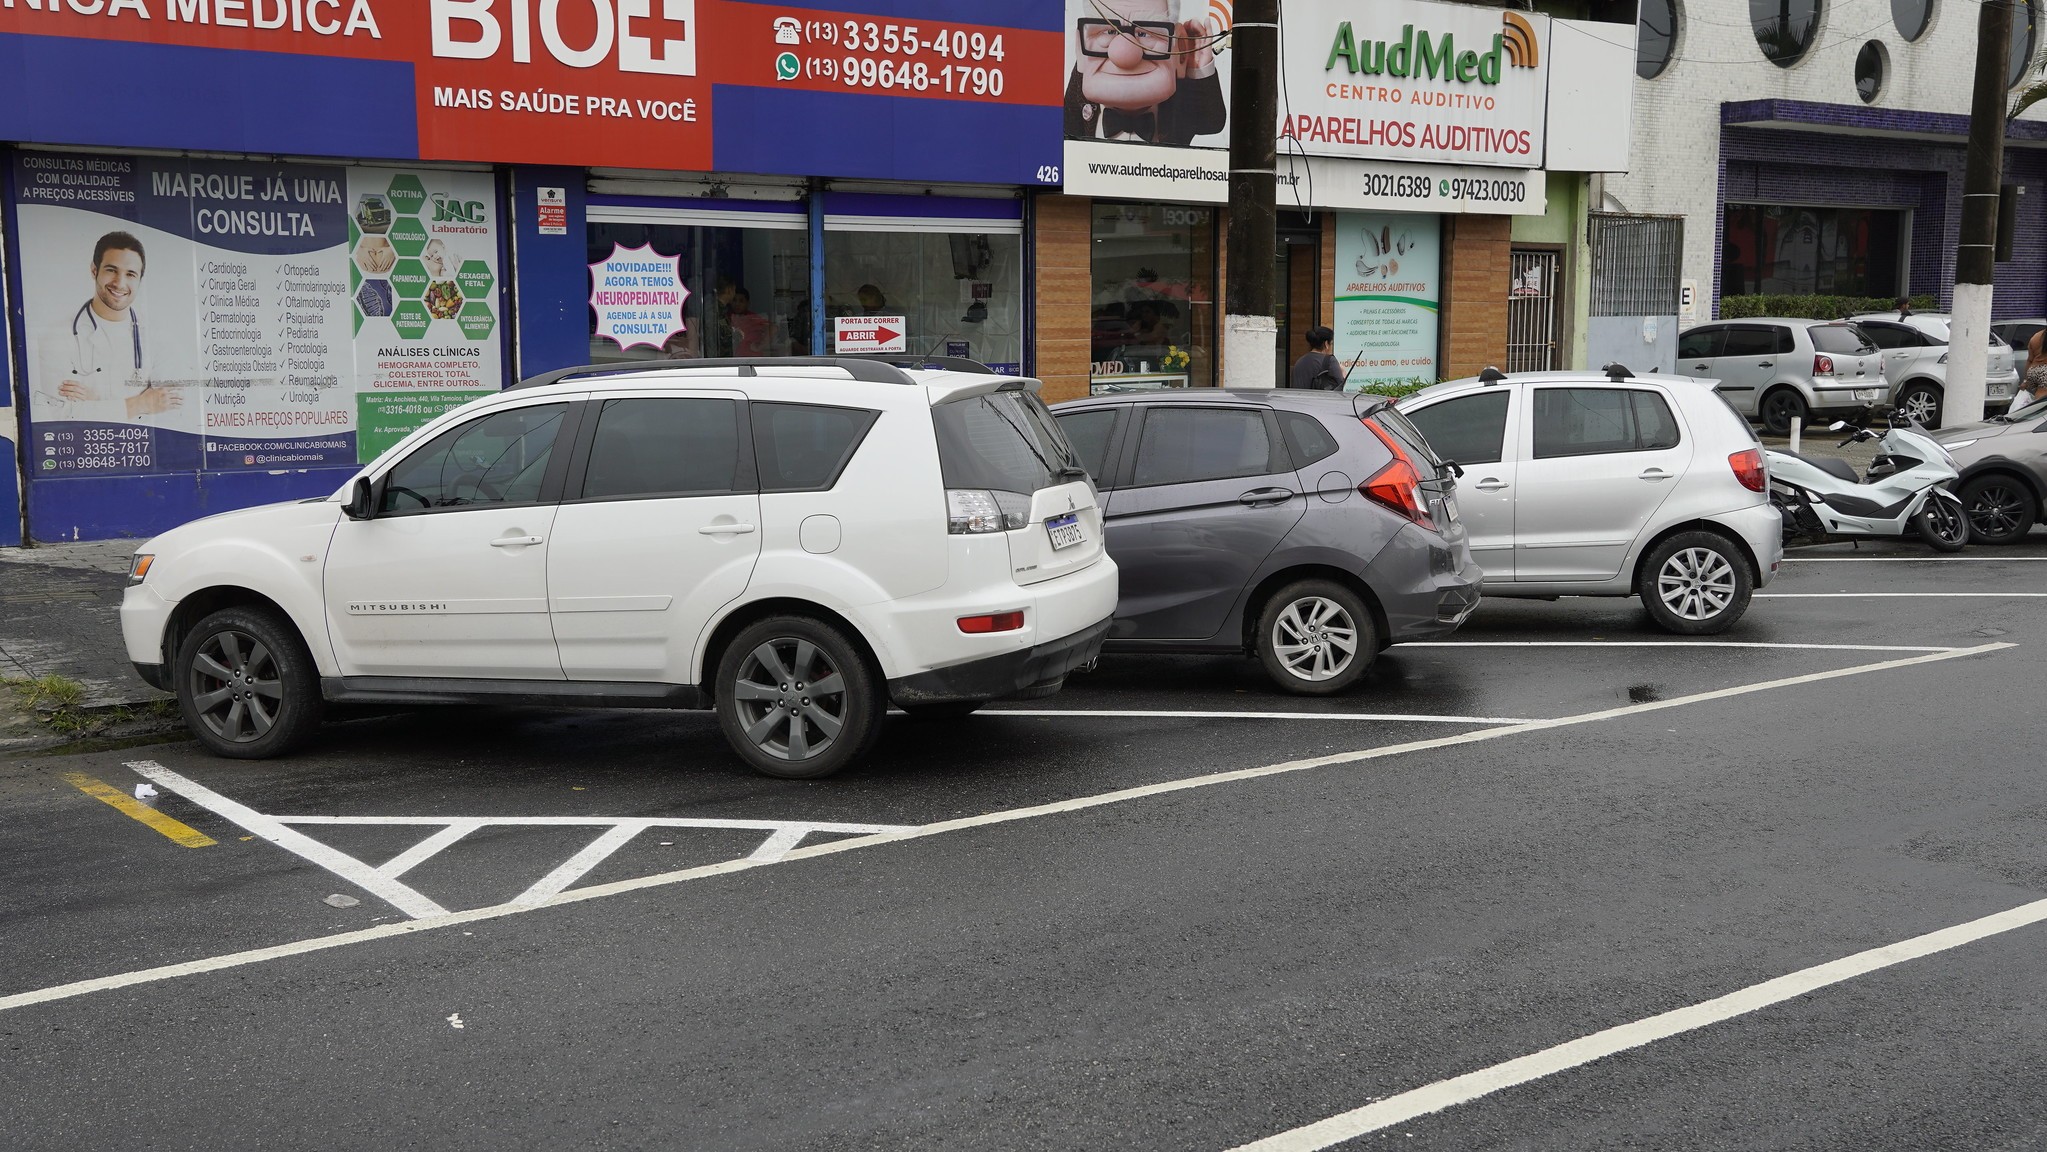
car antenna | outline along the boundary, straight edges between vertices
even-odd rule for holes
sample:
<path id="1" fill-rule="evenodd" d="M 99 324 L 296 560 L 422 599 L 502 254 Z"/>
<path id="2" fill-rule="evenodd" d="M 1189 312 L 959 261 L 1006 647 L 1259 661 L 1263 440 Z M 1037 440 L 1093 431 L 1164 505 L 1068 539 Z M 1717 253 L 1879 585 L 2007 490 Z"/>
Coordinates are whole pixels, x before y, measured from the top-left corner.
<path id="1" fill-rule="evenodd" d="M 1479 378 L 1484 385 L 1489 386 L 1507 381 L 1507 375 L 1495 367 L 1488 365 L 1479 374 Z"/>
<path id="2" fill-rule="evenodd" d="M 1603 366 L 1603 370 L 1610 381 L 1618 382 L 1634 378 L 1632 371 L 1627 367 L 1617 362 L 1613 362 Z"/>

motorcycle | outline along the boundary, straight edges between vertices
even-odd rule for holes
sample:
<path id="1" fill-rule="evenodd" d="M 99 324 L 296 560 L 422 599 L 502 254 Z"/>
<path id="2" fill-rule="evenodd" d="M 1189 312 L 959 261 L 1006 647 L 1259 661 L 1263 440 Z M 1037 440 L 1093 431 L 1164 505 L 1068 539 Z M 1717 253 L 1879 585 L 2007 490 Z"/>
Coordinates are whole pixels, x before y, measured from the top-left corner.
<path id="1" fill-rule="evenodd" d="M 1847 461 L 1765 449 L 1773 502 L 1783 519 L 1786 546 L 1866 538 L 1901 538 L 1910 528 L 1937 552 L 1958 552 L 1969 538 L 1968 520 L 1962 502 L 1948 487 L 1960 476 L 1950 453 L 1909 419 L 1892 411 L 1883 434 L 1848 420 L 1833 421 L 1828 430 L 1852 432 L 1840 445 L 1879 440 L 1879 452 L 1863 479 Z"/>

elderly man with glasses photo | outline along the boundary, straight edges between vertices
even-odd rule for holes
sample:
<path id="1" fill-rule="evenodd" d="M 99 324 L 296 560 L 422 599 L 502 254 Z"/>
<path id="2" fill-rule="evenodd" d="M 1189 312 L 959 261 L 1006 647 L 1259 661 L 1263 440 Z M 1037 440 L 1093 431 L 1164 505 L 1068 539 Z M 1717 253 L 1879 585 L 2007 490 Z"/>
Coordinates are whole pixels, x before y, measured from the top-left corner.
<path id="1" fill-rule="evenodd" d="M 1178 20 L 1178 0 L 1084 0 L 1075 27 L 1075 63 L 1065 97 L 1065 132 L 1067 137 L 1185 146 L 1198 137 L 1222 133 L 1227 126 L 1227 108 L 1213 53 L 1220 34 L 1204 22 Z"/>

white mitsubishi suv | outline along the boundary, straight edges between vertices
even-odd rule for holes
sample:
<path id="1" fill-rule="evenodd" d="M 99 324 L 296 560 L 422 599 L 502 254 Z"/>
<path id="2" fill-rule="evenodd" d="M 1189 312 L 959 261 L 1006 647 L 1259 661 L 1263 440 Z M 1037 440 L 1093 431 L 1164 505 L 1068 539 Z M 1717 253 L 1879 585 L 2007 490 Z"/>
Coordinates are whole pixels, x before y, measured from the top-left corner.
<path id="1" fill-rule="evenodd" d="M 890 700 L 910 714 L 961 715 L 994 698 L 1047 695 L 1098 652 L 1118 600 L 1117 568 L 1105 551 L 1094 486 L 1031 382 L 955 361 L 936 371 L 843 357 L 655 362 L 554 371 L 449 412 L 409 436 L 330 497 L 216 515 L 166 532 L 139 549 L 120 616 L 130 658 L 145 681 L 176 694 L 189 730 L 214 753 L 245 759 L 280 755 L 314 735 L 326 703 L 511 703 L 550 706 L 715 709 L 730 745 L 760 773 L 807 779 L 834 773 L 871 745 Z"/>

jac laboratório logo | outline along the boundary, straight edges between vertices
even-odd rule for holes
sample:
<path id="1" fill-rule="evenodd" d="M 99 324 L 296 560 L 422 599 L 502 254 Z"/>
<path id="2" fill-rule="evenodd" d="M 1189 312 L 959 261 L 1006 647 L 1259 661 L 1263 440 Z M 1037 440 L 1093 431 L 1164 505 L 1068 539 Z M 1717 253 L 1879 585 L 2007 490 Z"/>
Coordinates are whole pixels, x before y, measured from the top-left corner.
<path id="1" fill-rule="evenodd" d="M 620 72 L 696 76 L 696 0 L 583 0 L 571 6 L 555 0 L 430 0 L 432 55 L 452 59 L 491 59 L 507 51 L 514 63 L 531 63 L 535 58 L 535 38 L 548 56 L 567 67 L 592 69 L 614 58 Z M 565 7 L 577 13 L 580 43 L 572 43 L 560 17 Z M 594 32 L 587 19 L 594 14 Z"/>
<path id="2" fill-rule="evenodd" d="M 1404 79 L 1432 79 L 1489 85 L 1501 83 L 1503 66 L 1534 69 L 1540 65 L 1539 38 L 1525 18 L 1510 10 L 1502 12 L 1502 30 L 1491 37 L 1489 51 L 1458 50 L 1454 32 L 1437 33 L 1411 24 L 1403 25 L 1399 40 L 1357 40 L 1350 20 L 1338 24 L 1324 71 L 1335 71 L 1340 60 L 1352 75 L 1380 75 Z"/>

